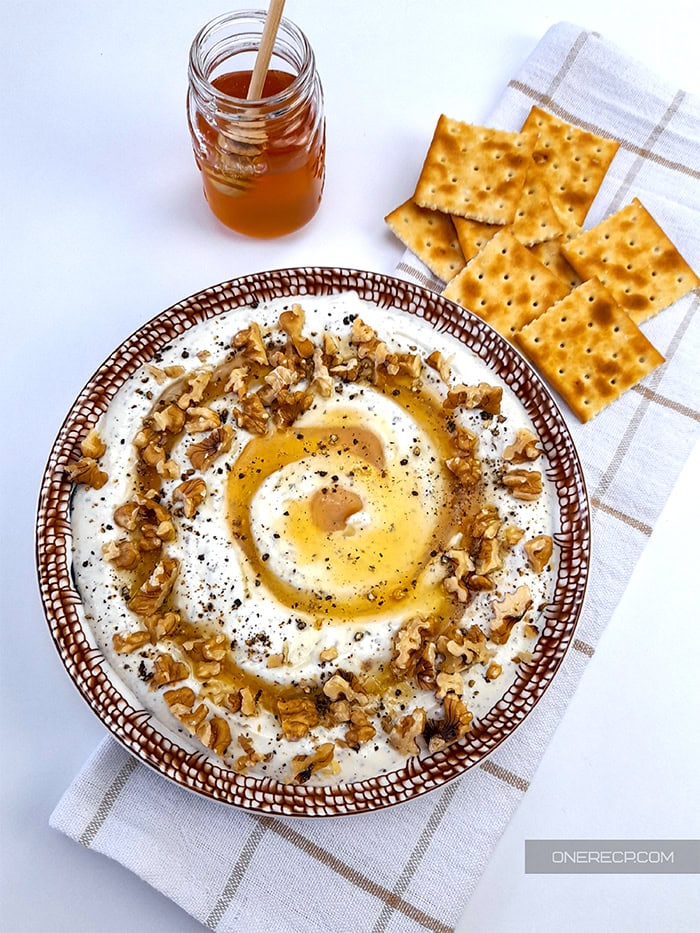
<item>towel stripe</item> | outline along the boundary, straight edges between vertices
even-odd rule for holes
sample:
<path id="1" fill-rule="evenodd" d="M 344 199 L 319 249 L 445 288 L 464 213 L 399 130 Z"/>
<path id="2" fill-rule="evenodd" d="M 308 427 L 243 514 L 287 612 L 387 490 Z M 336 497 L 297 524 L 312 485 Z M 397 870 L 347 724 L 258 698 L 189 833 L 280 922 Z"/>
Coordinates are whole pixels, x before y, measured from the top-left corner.
<path id="1" fill-rule="evenodd" d="M 87 825 L 78 840 L 80 844 L 89 848 L 127 783 L 129 778 L 136 768 L 138 763 L 130 754 L 127 760 L 119 771 L 101 799 L 94 816 Z"/>

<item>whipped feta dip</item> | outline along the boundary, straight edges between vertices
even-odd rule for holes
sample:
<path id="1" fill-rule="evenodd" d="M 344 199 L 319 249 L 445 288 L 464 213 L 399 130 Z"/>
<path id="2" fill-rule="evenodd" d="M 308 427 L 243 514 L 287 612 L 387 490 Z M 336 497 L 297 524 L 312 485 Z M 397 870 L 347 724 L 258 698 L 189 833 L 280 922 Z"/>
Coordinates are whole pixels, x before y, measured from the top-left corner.
<path id="1" fill-rule="evenodd" d="M 109 480 L 99 489 L 78 485 L 72 503 L 73 568 L 85 621 L 123 689 L 177 740 L 250 775 L 329 784 L 356 781 L 402 768 L 411 754 L 429 754 L 428 731 L 396 742 L 398 725 L 418 709 L 426 722 L 442 720 L 445 694 L 458 699 L 476 722 L 503 696 L 534 646 L 554 584 L 556 551 L 541 570 L 534 569 L 524 544 L 556 534 L 556 500 L 541 452 L 533 462 L 510 462 L 505 456 L 520 432 L 533 430 L 522 404 L 466 346 L 410 314 L 374 306 L 351 293 L 319 297 L 301 295 L 223 313 L 197 325 L 172 342 L 122 386 L 96 428 L 107 449 L 99 461 Z M 311 397 L 291 424 L 250 431 L 241 412 L 241 370 L 256 368 L 231 347 L 236 335 L 257 324 L 271 354 L 292 352 L 277 322 L 297 304 L 303 310 L 303 337 L 314 345 L 318 364 L 325 334 L 331 334 L 347 352 L 358 320 L 391 352 L 421 362 L 419 375 L 405 373 L 382 383 L 330 374 L 323 391 L 311 391 L 311 372 L 288 388 Z M 115 519 L 115 509 L 143 498 L 144 450 L 134 442 L 155 413 L 179 402 L 202 371 L 237 387 L 211 393 L 180 410 L 230 427 L 226 448 L 200 471 L 187 459 L 190 446 L 216 429 L 174 431 L 154 499 L 167 510 L 175 532 L 165 534 L 156 553 L 179 568 L 166 600 L 149 616 L 129 608 L 139 587 L 138 570 L 120 567 L 113 556 L 126 533 Z M 421 651 L 428 630 L 462 633 L 477 625 L 486 638 L 473 662 L 445 671 L 439 689 L 433 676 L 395 663 L 402 634 L 415 619 L 426 622 L 417 637 Z M 495 511 L 498 560 L 478 574 L 480 557 L 465 549 L 467 517 L 486 507 Z M 463 494 L 446 462 L 461 454 L 454 447 L 454 431 L 475 436 L 480 482 Z M 445 402 L 451 387 L 486 385 L 503 389 L 497 414 L 457 404 L 446 413 Z M 495 606 L 526 586 L 528 603 L 502 643 L 490 639 Z M 517 499 L 502 478 L 510 470 L 537 471 L 542 492 Z M 190 513 L 176 506 L 178 488 L 200 478 L 207 491 Z M 279 713 L 285 703 L 307 697 L 300 726 Z M 174 691 L 192 691 L 194 702 L 184 713 Z M 164 654 L 178 679 L 163 681 Z M 463 559 L 471 564 L 470 576 L 457 577 Z M 206 728 L 214 720 L 225 722 L 224 732 Z M 154 622 L 169 613 L 180 621 Z M 305 715 L 313 724 L 302 734 Z"/>

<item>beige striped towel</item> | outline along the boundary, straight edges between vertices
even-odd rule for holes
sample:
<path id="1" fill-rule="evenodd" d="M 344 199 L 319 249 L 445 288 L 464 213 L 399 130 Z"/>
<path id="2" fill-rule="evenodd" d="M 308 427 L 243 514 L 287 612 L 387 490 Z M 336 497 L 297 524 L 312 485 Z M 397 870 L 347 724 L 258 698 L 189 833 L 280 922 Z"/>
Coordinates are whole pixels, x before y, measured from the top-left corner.
<path id="1" fill-rule="evenodd" d="M 121 862 L 213 930 L 287 933 L 452 930 L 529 782 L 623 591 L 699 430 L 700 414 L 697 361 L 700 357 L 699 296 L 694 292 L 642 326 L 648 336 L 668 362 L 585 426 L 568 418 L 583 461 L 593 507 L 593 564 L 587 601 L 577 638 L 552 686 L 526 722 L 490 759 L 441 790 L 384 812 L 329 820 L 279 819 L 242 813 L 187 793 L 135 761 L 112 740 L 107 738 L 62 798 L 50 823 L 82 844 Z M 621 140 L 621 148 L 587 219 L 587 227 L 638 195 L 695 269 L 700 270 L 700 100 L 664 84 L 600 37 L 569 24 L 559 24 L 544 36 L 486 123 L 517 130 L 533 102 L 574 123 Z M 412 255 L 403 256 L 398 273 L 430 287 L 441 287 Z M 467 112 L 460 118 L 477 123 L 483 115 Z"/>

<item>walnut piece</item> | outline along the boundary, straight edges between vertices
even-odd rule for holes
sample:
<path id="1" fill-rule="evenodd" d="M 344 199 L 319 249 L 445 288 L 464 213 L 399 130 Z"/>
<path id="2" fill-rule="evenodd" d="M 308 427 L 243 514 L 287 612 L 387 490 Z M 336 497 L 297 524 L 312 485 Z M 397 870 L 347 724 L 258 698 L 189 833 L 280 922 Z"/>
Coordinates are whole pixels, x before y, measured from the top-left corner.
<path id="1" fill-rule="evenodd" d="M 432 351 L 426 359 L 426 364 L 431 368 L 437 371 L 440 377 L 445 384 L 448 385 L 451 378 L 450 366 L 439 351 Z"/>
<path id="2" fill-rule="evenodd" d="M 448 469 L 457 477 L 461 484 L 468 488 L 475 486 L 480 479 L 482 474 L 480 461 L 476 458 L 472 457 L 465 457 L 457 456 L 446 460 L 445 463 Z"/>
<path id="3" fill-rule="evenodd" d="M 131 598 L 127 604 L 130 610 L 141 616 L 151 616 L 161 607 L 167 598 L 173 586 L 179 570 L 179 561 L 174 558 L 164 557 L 154 568 L 149 578 L 141 586 Z"/>
<path id="4" fill-rule="evenodd" d="M 277 702 L 277 712 L 286 738 L 290 741 L 295 741 L 307 735 L 311 729 L 316 727 L 319 722 L 319 715 L 315 704 L 311 698 L 302 697 L 286 699 L 279 698 Z"/>
<path id="5" fill-rule="evenodd" d="M 524 501 L 534 501 L 541 495 L 543 488 L 542 477 L 540 472 L 536 471 L 529 471 L 521 469 L 516 469 L 505 473 L 501 481 L 503 486 L 505 486 L 514 498 Z"/>
<path id="6" fill-rule="evenodd" d="M 305 319 L 305 315 L 302 307 L 298 304 L 294 304 L 291 310 L 282 312 L 279 318 L 279 323 L 280 329 L 288 335 L 297 353 L 304 359 L 310 358 L 313 354 L 314 350 L 314 345 L 311 340 L 303 336 L 302 331 Z"/>
<path id="7" fill-rule="evenodd" d="M 356 707 L 351 713 L 350 718 L 351 724 L 345 734 L 345 740 L 349 746 L 355 750 L 358 750 L 360 746 L 373 738 L 376 734 L 376 730 L 370 721 L 365 711 Z"/>
<path id="8" fill-rule="evenodd" d="M 234 435 L 234 430 L 229 424 L 224 424 L 214 430 L 201 440 L 190 445 L 187 450 L 187 456 L 194 468 L 202 472 L 212 465 L 221 454 L 229 451 Z"/>
<path id="9" fill-rule="evenodd" d="M 252 740 L 247 736 L 240 734 L 237 739 L 237 743 L 243 749 L 244 754 L 236 758 L 234 762 L 234 770 L 239 773 L 243 773 L 256 764 L 266 762 L 271 758 L 271 754 L 267 754 L 263 755 L 255 750 Z"/>
<path id="10" fill-rule="evenodd" d="M 202 401 L 205 391 L 209 384 L 213 375 L 210 370 L 203 370 L 189 374 L 185 381 L 186 391 L 177 399 L 177 405 L 183 410 L 187 409 L 193 404 L 197 404 Z"/>
<path id="11" fill-rule="evenodd" d="M 394 671 L 399 674 L 409 672 L 413 666 L 418 657 L 426 635 L 432 628 L 431 620 L 417 615 L 406 620 L 400 629 L 396 632 L 393 643 L 394 653 L 391 664 Z"/>
<path id="12" fill-rule="evenodd" d="M 478 408 L 494 415 L 499 414 L 503 391 L 501 387 L 492 386 L 483 382 L 476 386 L 469 386 L 462 384 L 457 385 L 449 389 L 443 404 L 443 408 L 450 410 L 460 407 L 467 409 Z"/>
<path id="13" fill-rule="evenodd" d="M 268 365 L 268 358 L 260 328 L 256 322 L 252 322 L 249 327 L 238 332 L 232 339 L 232 346 L 237 349 L 241 349 L 246 360 L 261 365 Z"/>
<path id="14" fill-rule="evenodd" d="M 150 642 L 150 635 L 148 631 L 136 631 L 126 635 L 115 634 L 112 638 L 114 650 L 119 653 L 124 653 L 128 654 L 133 652 L 144 646 L 146 643 Z"/>
<path id="15" fill-rule="evenodd" d="M 535 537 L 524 544 L 524 549 L 531 567 L 536 573 L 540 573 L 544 570 L 552 556 L 553 548 L 553 542 L 551 536 L 542 534 Z"/>
<path id="16" fill-rule="evenodd" d="M 130 540 L 125 538 L 115 541 L 108 542 L 102 546 L 102 553 L 105 559 L 112 563 L 117 569 L 126 570 L 131 570 L 136 566 L 140 559 L 140 552 Z"/>
<path id="17" fill-rule="evenodd" d="M 423 733 L 426 723 L 426 713 L 422 707 L 418 707 L 395 724 L 388 735 L 387 740 L 390 745 L 405 756 L 414 756 L 419 754 L 420 750 L 416 740 Z"/>
<path id="18" fill-rule="evenodd" d="M 516 434 L 516 438 L 513 444 L 507 446 L 503 453 L 503 459 L 513 463 L 522 463 L 536 460 L 543 452 L 537 447 L 538 439 L 532 432 L 527 429 L 519 429 Z"/>
<path id="19" fill-rule="evenodd" d="M 277 366 L 264 376 L 265 387 L 260 390 L 259 396 L 262 403 L 269 406 L 284 390 L 298 382 L 299 378 L 296 370 L 282 364 Z"/>
<path id="20" fill-rule="evenodd" d="M 303 784 L 307 782 L 313 774 L 322 769 L 328 769 L 337 774 L 339 769 L 334 757 L 335 753 L 335 745 L 331 742 L 321 744 L 312 754 L 294 756 L 291 763 L 294 782 Z"/>
<path id="21" fill-rule="evenodd" d="M 153 421 L 159 431 L 174 434 L 178 434 L 182 431 L 186 418 L 185 413 L 177 404 L 169 404 L 165 408 L 158 410 L 153 413 Z"/>
<path id="22" fill-rule="evenodd" d="M 213 751 L 220 757 L 224 756 L 231 741 L 231 734 L 229 725 L 222 717 L 213 717 L 202 723 L 196 728 L 195 733 L 202 743 Z"/>
<path id="23" fill-rule="evenodd" d="M 474 565 L 466 550 L 459 548 L 452 548 L 445 553 L 445 557 L 449 559 L 453 564 L 454 569 L 452 573 L 444 579 L 443 584 L 446 591 L 455 595 L 460 602 L 467 602 L 469 595 L 466 581 L 470 573 L 474 571 Z"/>
<path id="24" fill-rule="evenodd" d="M 491 639 L 495 644 L 502 645 L 508 641 L 513 627 L 522 618 L 532 605 L 532 600 L 529 588 L 523 584 L 512 593 L 506 595 L 502 601 L 493 601 L 492 606 L 494 614 L 494 620 L 491 624 Z"/>
<path id="25" fill-rule="evenodd" d="M 186 429 L 189 433 L 204 433 L 218 427 L 221 423 L 219 415 L 214 411 L 207 407 L 192 407 L 187 410 Z"/>
<path id="26" fill-rule="evenodd" d="M 83 439 L 80 444 L 81 452 L 83 456 L 97 460 L 104 455 L 107 449 L 97 430 L 93 428 L 88 433 Z"/>
<path id="27" fill-rule="evenodd" d="M 243 429 L 253 434 L 261 435 L 265 434 L 271 416 L 264 406 L 258 394 L 246 395 L 246 396 L 240 400 L 240 408 L 234 409 L 234 414 L 238 427 Z"/>
<path id="28" fill-rule="evenodd" d="M 192 518 L 206 498 L 207 492 L 206 484 L 203 479 L 196 477 L 196 478 L 188 480 L 181 484 L 173 490 L 172 497 L 175 508 L 183 513 L 186 518 Z"/>
<path id="29" fill-rule="evenodd" d="M 470 731 L 473 716 L 464 703 L 455 693 L 448 693 L 443 700 L 444 718 L 440 720 L 430 720 L 425 729 L 425 737 L 428 744 L 429 753 L 434 753 L 459 740 Z"/>
<path id="30" fill-rule="evenodd" d="M 158 656 L 154 664 L 154 673 L 150 683 L 151 690 L 167 684 L 179 682 L 187 678 L 188 674 L 188 667 L 182 662 L 176 661 L 170 654 L 165 653 Z"/>
<path id="31" fill-rule="evenodd" d="M 69 475 L 72 481 L 76 483 L 89 486 L 95 489 L 101 489 L 108 481 L 108 474 L 100 469 L 95 459 L 91 457 L 84 456 L 78 460 L 66 465 L 66 471 Z"/>
<path id="32" fill-rule="evenodd" d="M 338 672 L 329 678 L 323 685 L 323 693 L 333 701 L 340 699 L 346 699 L 352 703 L 355 702 L 362 706 L 366 705 L 368 701 L 366 693 L 362 690 L 360 685 L 356 678 L 351 674 L 349 680 Z"/>

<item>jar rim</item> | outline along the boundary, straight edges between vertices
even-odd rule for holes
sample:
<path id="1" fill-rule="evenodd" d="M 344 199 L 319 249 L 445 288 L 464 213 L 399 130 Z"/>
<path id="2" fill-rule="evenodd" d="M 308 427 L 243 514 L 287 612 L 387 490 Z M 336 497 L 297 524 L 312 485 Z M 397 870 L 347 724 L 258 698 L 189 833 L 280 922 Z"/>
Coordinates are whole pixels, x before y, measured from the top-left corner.
<path id="1" fill-rule="evenodd" d="M 300 89 L 315 72 L 315 60 L 313 51 L 307 38 L 301 29 L 289 19 L 282 17 L 279 24 L 277 36 L 284 32 L 298 44 L 301 54 L 301 67 L 290 84 L 275 94 L 255 100 L 233 96 L 222 91 L 210 82 L 202 67 L 199 52 L 204 40 L 217 29 L 228 24 L 247 21 L 261 25 L 260 36 L 267 16 L 267 11 L 250 9 L 221 14 L 208 22 L 198 31 L 190 47 L 189 60 L 189 78 L 199 92 L 226 103 L 230 103 L 238 107 L 255 107 L 261 104 L 276 107 L 284 106 L 289 100 L 298 96 Z"/>

